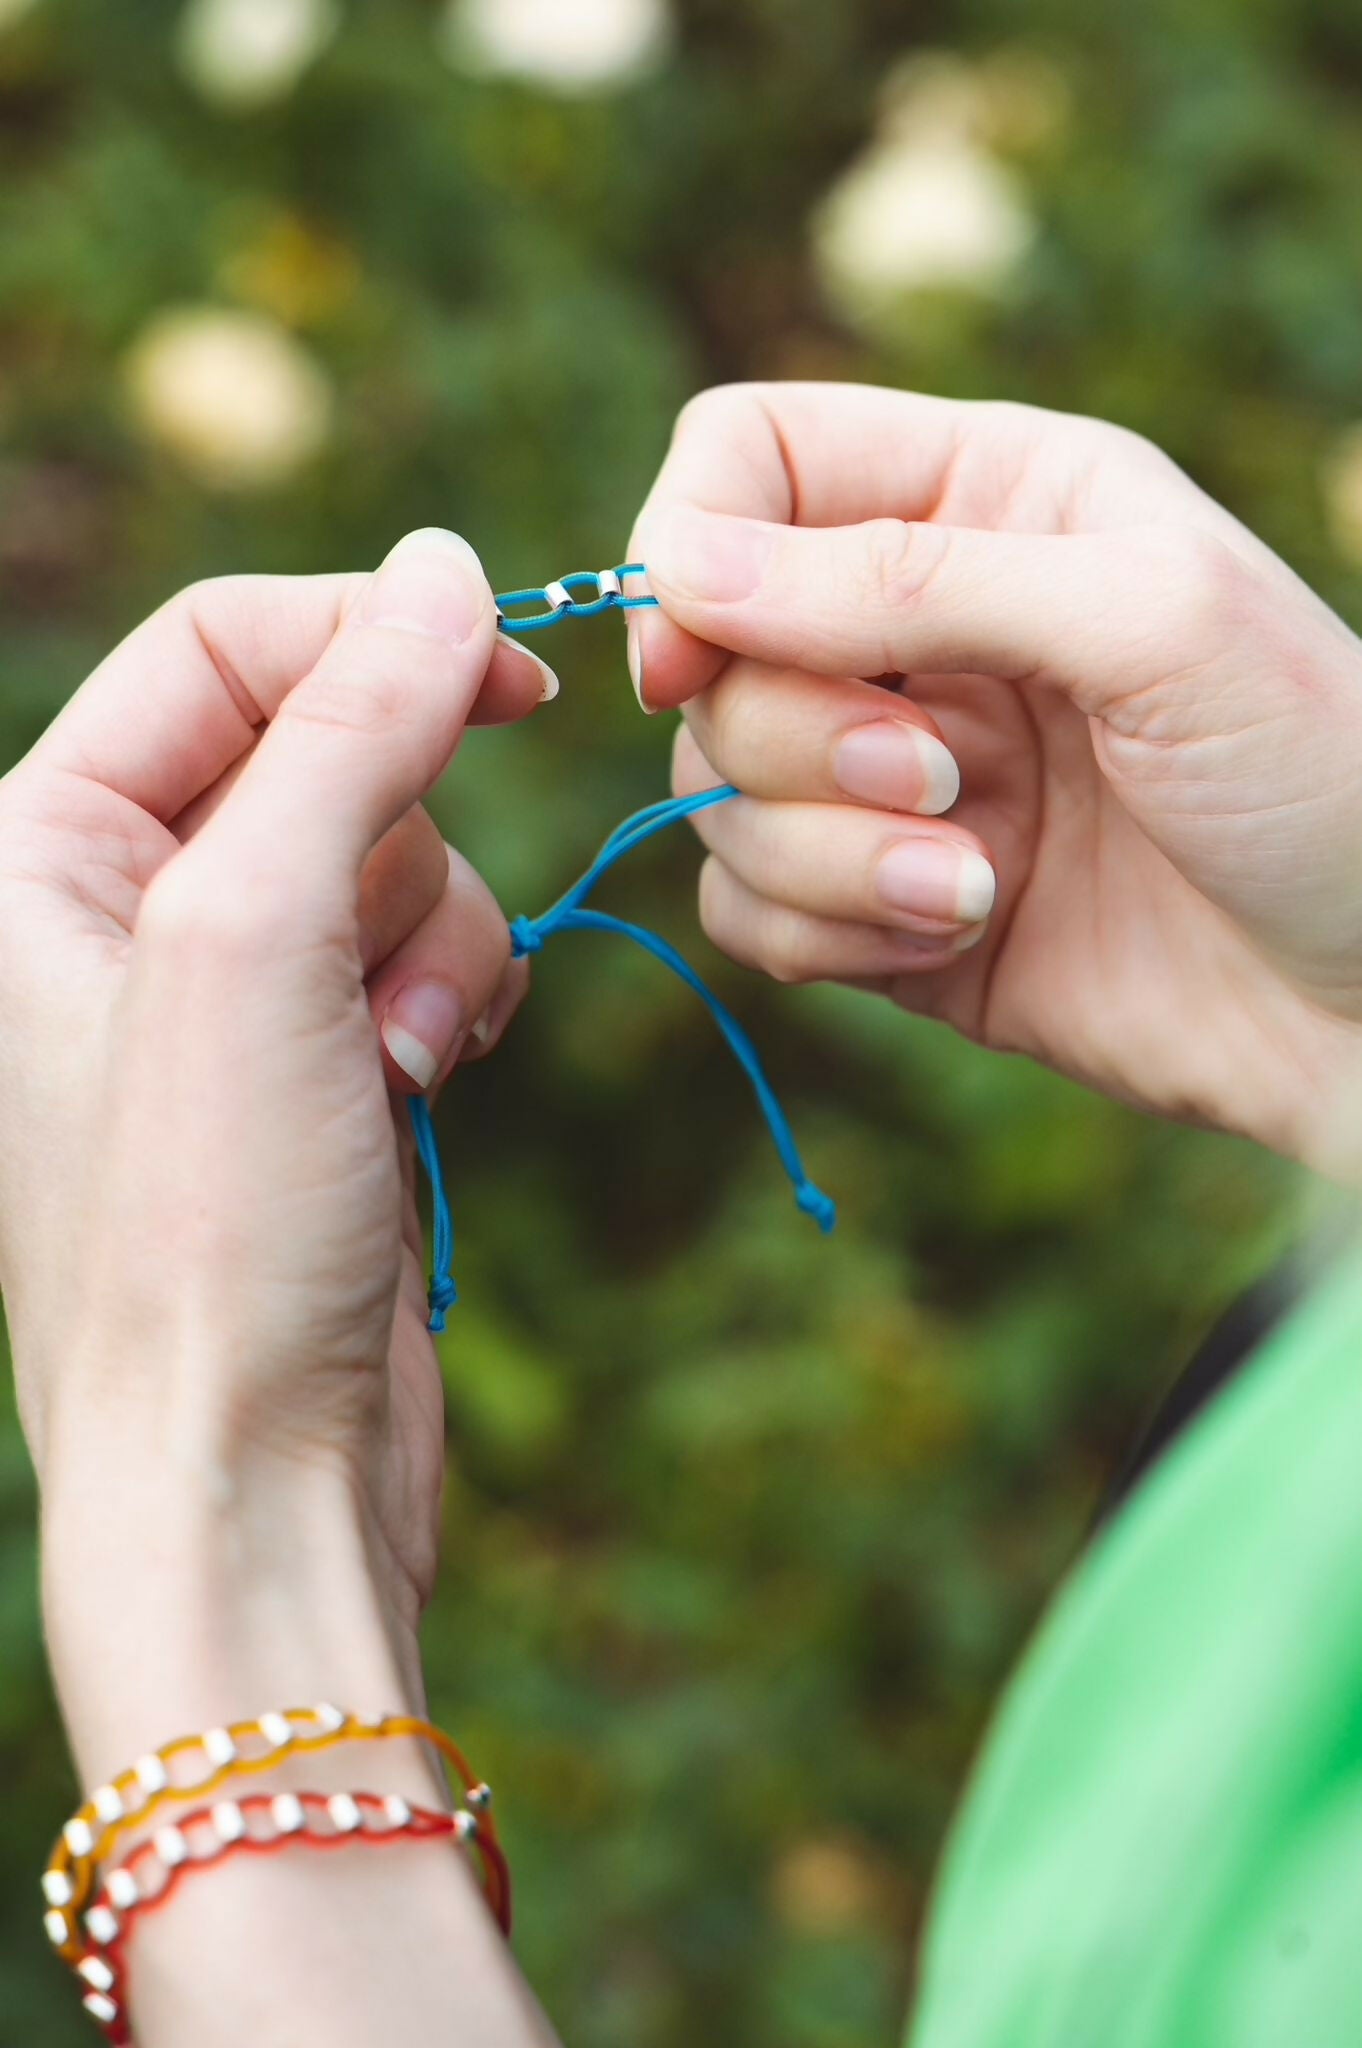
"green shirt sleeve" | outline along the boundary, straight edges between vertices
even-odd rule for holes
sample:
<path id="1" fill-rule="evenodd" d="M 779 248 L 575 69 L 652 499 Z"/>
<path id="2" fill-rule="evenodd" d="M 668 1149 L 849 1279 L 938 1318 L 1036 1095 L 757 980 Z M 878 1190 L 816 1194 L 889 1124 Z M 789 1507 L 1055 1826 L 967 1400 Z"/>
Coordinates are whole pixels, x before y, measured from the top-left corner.
<path id="1" fill-rule="evenodd" d="M 1356 1263 L 1284 1325 L 1253 1364 L 1166 1455 L 1077 1570 L 1031 1648 L 1002 1710 L 946 1857 L 929 1929 L 911 2048 L 1358 2048 L 1362 2041 L 1362 1269 Z"/>

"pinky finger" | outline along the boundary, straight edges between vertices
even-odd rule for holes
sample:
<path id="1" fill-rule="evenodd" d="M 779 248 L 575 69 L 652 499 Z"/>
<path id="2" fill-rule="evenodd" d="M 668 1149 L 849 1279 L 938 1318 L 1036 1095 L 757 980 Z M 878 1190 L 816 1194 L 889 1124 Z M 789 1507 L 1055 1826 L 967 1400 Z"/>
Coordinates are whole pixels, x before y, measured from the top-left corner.
<path id="1" fill-rule="evenodd" d="M 740 964 L 755 969 L 786 985 L 828 981 L 875 982 L 900 975 L 941 971 L 978 943 L 986 928 L 982 923 L 944 940 L 911 935 L 893 929 L 824 918 L 781 904 L 755 892 L 716 857 L 710 856 L 700 873 L 699 896 L 701 922 L 709 939 Z"/>

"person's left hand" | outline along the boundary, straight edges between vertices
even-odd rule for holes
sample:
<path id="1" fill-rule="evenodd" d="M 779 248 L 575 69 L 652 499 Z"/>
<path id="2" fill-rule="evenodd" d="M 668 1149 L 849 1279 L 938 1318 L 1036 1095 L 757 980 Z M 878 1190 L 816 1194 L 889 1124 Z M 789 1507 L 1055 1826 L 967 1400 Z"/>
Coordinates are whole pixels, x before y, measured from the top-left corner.
<path id="1" fill-rule="evenodd" d="M 496 902 L 419 806 L 471 719 L 519 718 L 552 691 L 544 665 L 496 634 L 493 597 L 472 551 L 452 533 L 409 535 L 372 577 L 225 579 L 184 592 L 114 652 L 0 789 L 0 1259 L 25 1425 L 44 1489 L 50 1627 L 59 1682 L 68 1642 L 93 1664 L 92 1638 L 119 1628 L 119 1570 L 132 1559 L 170 1634 L 192 1623 L 145 1565 L 153 1554 L 240 1572 L 216 1599 L 260 1598 L 282 1547 L 297 1561 L 288 1596 L 301 1613 L 261 1636 L 352 1624 L 337 1559 L 359 1558 L 410 1675 L 416 1615 L 433 1582 L 444 1449 L 440 1380 L 430 1338 L 407 1120 L 389 1094 L 438 1087 L 463 1048 L 494 1039 L 524 987 Z M 129 1663 L 110 1645 L 95 1748 L 113 1747 L 120 1716 L 101 1712 Z M 210 1581 L 200 1574 L 185 1597 L 197 1628 Z M 328 1643 L 312 1683 L 344 1661 Z M 325 1602 L 309 1597 L 329 1558 Z M 93 1716 L 94 1689 L 70 1688 Z"/>

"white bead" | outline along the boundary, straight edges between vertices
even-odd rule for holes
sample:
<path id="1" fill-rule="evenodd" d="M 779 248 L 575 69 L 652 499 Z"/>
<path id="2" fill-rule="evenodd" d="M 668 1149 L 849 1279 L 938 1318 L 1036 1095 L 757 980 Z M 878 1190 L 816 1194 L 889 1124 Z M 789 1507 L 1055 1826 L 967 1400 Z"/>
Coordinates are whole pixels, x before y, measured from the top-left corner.
<path id="1" fill-rule="evenodd" d="M 232 1800 L 215 1803 L 211 1810 L 211 1820 L 216 1833 L 224 1844 L 234 1843 L 244 1838 L 247 1832 L 245 1816 L 240 1805 Z"/>
<path id="2" fill-rule="evenodd" d="M 294 1793 L 277 1794 L 270 1802 L 271 1815 L 275 1825 L 281 1835 L 295 1834 L 302 1830 L 305 1824 L 305 1813 L 301 1802 Z"/>
<path id="3" fill-rule="evenodd" d="M 336 1831 L 343 1834 L 355 1832 L 362 1826 L 363 1816 L 357 1803 L 350 1794 L 340 1793 L 329 1797 L 327 1804 L 328 1815 Z"/>
<path id="4" fill-rule="evenodd" d="M 346 1716 L 341 1710 L 329 1703 L 322 1703 L 313 1708 L 313 1719 L 322 1732 L 330 1734 L 338 1732 L 345 1724 Z"/>
<path id="5" fill-rule="evenodd" d="M 296 1732 L 287 1716 L 280 1712 L 272 1710 L 260 1716 L 258 1724 L 261 1735 L 274 1750 L 287 1747 L 294 1739 Z"/>
<path id="6" fill-rule="evenodd" d="M 98 1946 L 106 1947 L 117 1938 L 120 1923 L 115 1913 L 101 1903 L 91 1908 L 85 1916 L 85 1926 L 90 1937 Z"/>
<path id="7" fill-rule="evenodd" d="M 391 1794 L 383 1798 L 383 1808 L 388 1821 L 396 1828 L 404 1828 L 410 1825 L 412 1818 L 412 1811 L 408 1802 L 401 1795 Z"/>
<path id="8" fill-rule="evenodd" d="M 169 1775 L 166 1765 L 158 1755 L 150 1754 L 143 1757 L 136 1763 L 134 1770 L 138 1783 L 149 1797 L 157 1795 L 169 1787 Z"/>
<path id="9" fill-rule="evenodd" d="M 92 1795 L 91 1803 L 99 1820 L 107 1827 L 112 1826 L 124 1817 L 125 1808 L 119 1792 L 111 1785 L 100 1786 Z"/>
<path id="10" fill-rule="evenodd" d="M 105 1889 L 112 1904 L 121 1912 L 129 1911 L 140 1902 L 141 1894 L 137 1878 L 131 1870 L 119 1867 L 110 1872 L 105 1883 Z"/>
<path id="11" fill-rule="evenodd" d="M 453 1832 L 457 1839 L 464 1841 L 472 1839 L 477 1834 L 477 1821 L 473 1814 L 465 1810 L 455 1811 L 452 1822 Z"/>
<path id="12" fill-rule="evenodd" d="M 78 1815 L 69 1821 L 63 1831 L 64 1839 L 72 1855 L 82 1859 L 92 1854 L 95 1844 L 95 1837 L 89 1823 Z"/>
<path id="13" fill-rule="evenodd" d="M 63 1907 L 69 1904 L 74 1895 L 74 1886 L 68 1873 L 62 1870 L 50 1869 L 44 1873 L 42 1880 L 42 1890 L 47 1903 L 53 1907 Z"/>
<path id="14" fill-rule="evenodd" d="M 70 1923 L 66 1914 L 54 1909 L 45 1913 L 43 1922 L 49 1941 L 55 1946 L 60 1947 L 65 1946 L 71 1935 Z"/>
<path id="15" fill-rule="evenodd" d="M 82 2001 L 84 2008 L 100 2023 L 110 2027 L 119 2017 L 119 2007 L 113 1999 L 102 1993 L 93 1991 L 86 1994 Z"/>
<path id="16" fill-rule="evenodd" d="M 77 1966 L 77 1974 L 96 1991 L 101 1992 L 111 1991 L 116 1980 L 114 1971 L 102 1957 L 94 1956 L 86 1956 Z"/>
<path id="17" fill-rule="evenodd" d="M 236 1742 L 226 1727 L 216 1727 L 207 1731 L 201 1738 L 202 1747 L 210 1763 L 218 1770 L 236 1761 L 238 1754 Z"/>
<path id="18" fill-rule="evenodd" d="M 153 1837 L 153 1845 L 156 1856 L 167 1869 L 174 1869 L 187 1860 L 189 1852 L 185 1836 L 178 1826 L 171 1824 L 157 1830 Z"/>

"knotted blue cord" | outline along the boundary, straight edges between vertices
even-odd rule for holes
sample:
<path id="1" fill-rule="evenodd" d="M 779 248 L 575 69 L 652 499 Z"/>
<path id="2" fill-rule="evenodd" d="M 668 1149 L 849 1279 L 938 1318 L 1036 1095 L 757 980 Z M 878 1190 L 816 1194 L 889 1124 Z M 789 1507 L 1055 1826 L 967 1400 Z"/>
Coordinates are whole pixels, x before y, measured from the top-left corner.
<path id="1" fill-rule="evenodd" d="M 808 1178 L 788 1120 L 764 1071 L 752 1040 L 733 1014 L 676 949 L 657 933 L 585 905 L 596 885 L 625 856 L 673 824 L 741 794 L 730 784 L 685 797 L 658 801 L 627 819 L 612 832 L 583 876 L 539 918 L 517 916 L 510 925 L 513 958 L 537 953 L 557 931 L 592 930 L 624 937 L 660 961 L 701 998 L 747 1076 L 801 1210 L 827 1234 L 837 1219 L 834 1201 Z M 650 595 L 629 596 L 623 588 L 626 578 L 646 573 L 642 564 L 629 564 L 613 572 L 577 572 L 552 585 L 510 593 L 497 598 L 500 629 L 512 634 L 538 630 L 566 617 L 589 617 L 610 609 L 633 609 L 657 605 Z M 433 1120 L 426 1098 L 413 1096 L 408 1103 L 417 1152 L 431 1186 L 433 1209 L 432 1272 L 429 1290 L 429 1329 L 438 1334 L 446 1329 L 446 1311 L 459 1299 L 452 1275 L 454 1232 Z M 546 613 L 517 619 L 503 616 L 507 604 L 538 601 L 553 607 Z M 595 583 L 598 597 L 583 604 L 571 597 L 573 589 Z"/>

